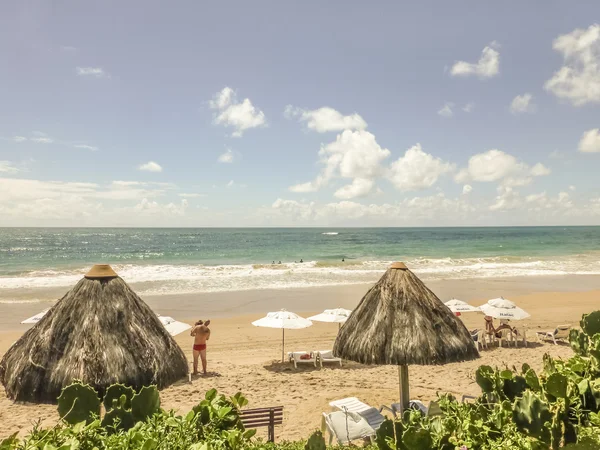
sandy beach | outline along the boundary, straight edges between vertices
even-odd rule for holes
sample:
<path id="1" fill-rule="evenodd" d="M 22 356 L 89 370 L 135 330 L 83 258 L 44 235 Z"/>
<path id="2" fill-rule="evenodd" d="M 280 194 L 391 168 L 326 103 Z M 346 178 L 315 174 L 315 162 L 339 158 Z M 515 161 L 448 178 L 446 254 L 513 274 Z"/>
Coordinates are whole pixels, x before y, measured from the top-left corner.
<path id="1" fill-rule="evenodd" d="M 331 366 L 321 370 L 310 367 L 298 368 L 279 362 L 281 351 L 281 331 L 254 327 L 249 322 L 263 316 L 266 311 L 284 307 L 306 316 L 331 307 L 353 308 L 368 289 L 368 284 L 317 288 L 255 291 L 144 298 L 155 311 L 191 323 L 198 318 L 212 318 L 212 337 L 208 347 L 209 375 L 179 382 L 161 392 L 163 408 L 186 412 L 200 400 L 207 389 L 215 388 L 226 395 L 242 391 L 248 398 L 252 407 L 283 405 L 285 409 L 284 425 L 276 429 L 277 439 L 301 439 L 320 426 L 321 412 L 330 410 L 329 401 L 353 395 L 374 406 L 389 404 L 398 400 L 397 371 L 395 367 L 369 367 L 347 362 L 342 368 Z M 477 305 L 494 296 L 504 295 L 529 312 L 532 317 L 521 324 L 528 330 L 528 347 L 495 348 L 482 351 L 479 360 L 433 367 L 410 367 L 411 397 L 426 402 L 435 398 L 437 392 L 451 392 L 459 397 L 463 394 L 477 395 L 480 391 L 474 380 L 474 371 L 480 365 L 520 367 L 524 362 L 539 370 L 544 352 L 563 359 L 572 355 L 569 345 L 536 344 L 535 331 L 550 329 L 563 322 L 577 327 L 581 314 L 600 308 L 600 278 L 571 276 L 473 280 L 436 281 L 426 284 L 443 299 L 455 296 Z M 54 425 L 58 418 L 55 405 L 16 404 L 6 398 L 4 390 L 0 387 L 0 438 L 19 430 L 24 433 L 39 419 L 45 427 Z M 43 303 L 0 304 L 0 356 L 28 328 L 18 322 L 50 305 Z M 286 350 L 324 350 L 332 347 L 337 331 L 337 325 L 316 323 L 311 328 L 286 332 Z M 469 329 L 483 326 L 481 314 L 463 314 L 462 318 Z M 176 337 L 191 363 L 191 338 L 185 333 Z"/>

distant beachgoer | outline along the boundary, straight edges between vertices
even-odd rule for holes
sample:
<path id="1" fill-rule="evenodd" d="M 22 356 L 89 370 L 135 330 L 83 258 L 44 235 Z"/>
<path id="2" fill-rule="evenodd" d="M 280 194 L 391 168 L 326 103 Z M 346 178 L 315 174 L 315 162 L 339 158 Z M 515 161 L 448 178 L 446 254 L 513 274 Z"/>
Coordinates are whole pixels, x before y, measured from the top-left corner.
<path id="1" fill-rule="evenodd" d="M 272 262 L 273 266 L 275 263 L 274 259 Z"/>
<path id="2" fill-rule="evenodd" d="M 207 361 L 206 356 L 207 342 L 210 337 L 210 330 L 208 327 L 210 324 L 210 320 L 205 321 L 199 320 L 191 330 L 190 335 L 194 336 L 193 355 L 194 360 L 193 363 L 193 375 L 198 375 L 198 358 L 201 358 L 203 370 L 203 374 L 207 375 Z"/>
<path id="3" fill-rule="evenodd" d="M 511 327 L 508 322 L 507 320 L 501 320 L 500 322 L 500 326 L 495 330 L 497 334 L 498 338 L 499 337 L 499 333 L 498 332 L 504 329 L 507 329 L 511 331 L 511 332 L 515 332 L 516 330 L 516 328 Z"/>
<path id="4" fill-rule="evenodd" d="M 341 261 L 344 262 L 345 262 L 345 259 L 343 257 Z"/>
<path id="5" fill-rule="evenodd" d="M 281 261 L 279 261 L 278 264 L 281 264 Z"/>
<path id="6" fill-rule="evenodd" d="M 300 263 L 303 263 L 303 260 L 301 258 Z"/>

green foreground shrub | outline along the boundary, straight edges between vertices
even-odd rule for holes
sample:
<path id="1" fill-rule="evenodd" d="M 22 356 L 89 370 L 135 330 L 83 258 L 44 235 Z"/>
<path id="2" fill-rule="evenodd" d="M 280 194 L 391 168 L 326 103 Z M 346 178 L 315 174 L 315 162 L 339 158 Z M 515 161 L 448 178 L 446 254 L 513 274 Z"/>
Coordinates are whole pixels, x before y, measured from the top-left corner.
<path id="1" fill-rule="evenodd" d="M 515 368 L 500 370 L 482 365 L 476 372 L 476 380 L 483 394 L 472 403 L 461 403 L 448 394 L 438 397 L 443 415 L 425 418 L 419 411 L 407 411 L 400 420 L 387 420 L 382 424 L 370 449 L 396 450 L 543 450 L 563 448 L 571 450 L 585 450 L 600 449 L 600 311 L 582 317 L 580 330 L 571 330 L 570 343 L 575 355 L 566 361 L 553 359 L 548 355 L 543 356 L 543 370 L 538 374 L 525 363 L 519 371 Z M 212 390 L 207 392 L 205 398 L 186 415 L 178 415 L 161 409 L 159 394 L 155 387 L 146 387 L 136 393 L 130 388 L 120 385 L 110 386 L 102 400 L 90 386 L 76 382 L 64 389 L 58 400 L 58 408 L 62 419 L 55 427 L 45 430 L 37 425 L 27 437 L 18 440 L 16 434 L 0 443 L 0 450 L 92 450 L 96 449 L 235 450 L 271 449 L 286 450 L 322 450 L 327 447 L 319 431 L 305 441 L 270 444 L 254 438 L 255 430 L 244 430 L 238 411 L 248 403 L 241 393 L 228 398 Z M 105 408 L 105 414 L 101 417 L 101 402 Z"/>

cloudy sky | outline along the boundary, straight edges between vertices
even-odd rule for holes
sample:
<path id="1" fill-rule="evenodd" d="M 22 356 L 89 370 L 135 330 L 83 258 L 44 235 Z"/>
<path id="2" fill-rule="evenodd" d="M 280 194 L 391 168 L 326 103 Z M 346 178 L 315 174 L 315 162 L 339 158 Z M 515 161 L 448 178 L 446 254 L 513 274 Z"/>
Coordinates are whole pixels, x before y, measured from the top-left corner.
<path id="1" fill-rule="evenodd" d="M 0 226 L 407 226 L 600 224 L 600 29 L 598 1 L 564 2 L 380 2 L 247 2 L 146 1 L 60 2 L 14 0 L 0 3 Z"/>

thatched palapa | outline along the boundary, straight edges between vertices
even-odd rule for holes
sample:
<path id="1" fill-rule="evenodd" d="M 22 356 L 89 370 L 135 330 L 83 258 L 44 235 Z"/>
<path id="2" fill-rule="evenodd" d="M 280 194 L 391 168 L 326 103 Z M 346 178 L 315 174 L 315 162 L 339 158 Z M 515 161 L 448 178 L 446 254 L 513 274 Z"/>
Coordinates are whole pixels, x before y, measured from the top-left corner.
<path id="1" fill-rule="evenodd" d="M 408 365 L 435 365 L 474 359 L 479 356 L 470 333 L 464 325 L 419 278 L 402 263 L 394 263 L 367 293 L 339 331 L 333 350 L 335 356 L 365 364 L 390 365 L 399 365 L 401 377 L 406 385 L 401 387 L 401 401 L 405 407 L 408 403 Z"/>
<path id="2" fill-rule="evenodd" d="M 110 385 L 117 382 L 132 386 L 137 389 L 145 385 L 156 384 L 160 389 L 187 375 L 188 363 L 181 349 L 161 323 L 157 316 L 143 300 L 107 265 L 97 265 L 92 268 L 81 281 L 53 306 L 39 322 L 22 336 L 7 352 L 0 363 L 0 380 L 4 385 L 8 397 L 15 400 L 37 402 L 55 402 L 63 387 L 71 383 L 75 379 L 83 380 L 102 392 Z"/>

